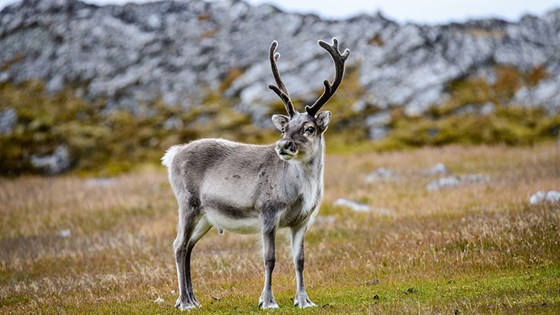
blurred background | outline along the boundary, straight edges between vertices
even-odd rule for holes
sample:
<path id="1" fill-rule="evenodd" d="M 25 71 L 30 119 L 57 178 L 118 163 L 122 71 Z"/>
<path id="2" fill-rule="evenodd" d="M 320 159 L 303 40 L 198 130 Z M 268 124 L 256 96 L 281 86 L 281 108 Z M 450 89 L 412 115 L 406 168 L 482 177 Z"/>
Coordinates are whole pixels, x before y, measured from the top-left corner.
<path id="1" fill-rule="evenodd" d="M 284 112 L 283 105 L 266 86 L 273 81 L 268 60 L 269 45 L 274 39 L 279 41 L 279 68 L 296 106 L 300 111 L 322 93 L 322 81 L 334 77 L 334 67 L 327 53 L 317 45 L 317 40 L 338 37 L 342 49 L 348 47 L 352 52 L 347 64 L 346 77 L 334 98 L 325 107 L 335 115 L 327 136 L 328 152 L 360 152 L 398 150 L 426 145 L 467 144 L 531 145 L 543 141 L 557 141 L 560 127 L 560 6 L 554 1 L 469 1 L 416 3 L 407 1 L 350 1 L 342 6 L 336 1 L 276 1 L 168 1 L 148 2 L 56 0 L 0 1 L 0 175 L 11 176 L 28 173 L 55 174 L 67 171 L 104 176 L 109 176 L 147 164 L 156 164 L 167 147 L 202 137 L 221 137 L 250 143 L 270 143 L 279 138 L 270 121 L 270 114 Z"/>

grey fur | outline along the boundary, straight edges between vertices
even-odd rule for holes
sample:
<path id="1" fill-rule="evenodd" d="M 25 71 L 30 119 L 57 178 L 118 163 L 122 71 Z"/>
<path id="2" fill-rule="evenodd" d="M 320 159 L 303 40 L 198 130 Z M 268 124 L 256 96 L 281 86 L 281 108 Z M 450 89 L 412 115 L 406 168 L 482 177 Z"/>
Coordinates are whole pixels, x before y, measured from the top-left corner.
<path id="1" fill-rule="evenodd" d="M 291 228 L 292 248 L 297 287 L 294 304 L 300 307 L 314 306 L 307 295 L 303 278 L 304 266 L 304 234 L 317 212 L 323 193 L 323 176 L 324 142 L 323 133 L 327 130 L 331 115 L 327 110 L 313 115 L 292 110 L 290 116 L 273 115 L 273 122 L 283 133 L 283 137 L 274 145 L 250 145 L 219 139 L 202 139 L 183 145 L 171 147 L 161 160 L 168 169 L 169 179 L 179 206 L 178 234 L 173 244 L 175 254 L 179 289 L 179 296 L 175 306 L 182 310 L 194 308 L 200 305 L 194 295 L 191 281 L 190 258 L 195 244 L 214 226 L 220 231 L 226 230 L 242 233 L 260 233 L 263 241 L 263 258 L 265 270 L 265 278 L 263 290 L 258 305 L 263 308 L 278 308 L 272 290 L 272 273 L 275 266 L 275 236 L 278 228 Z M 279 75 L 275 74 L 278 83 L 287 96 L 287 91 L 279 79 Z"/>

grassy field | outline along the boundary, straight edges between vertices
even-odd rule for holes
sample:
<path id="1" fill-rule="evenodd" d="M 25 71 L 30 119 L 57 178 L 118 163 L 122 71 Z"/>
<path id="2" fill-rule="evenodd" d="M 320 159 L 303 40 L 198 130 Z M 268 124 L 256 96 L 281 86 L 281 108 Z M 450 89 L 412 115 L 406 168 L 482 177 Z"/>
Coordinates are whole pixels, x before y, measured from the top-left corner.
<path id="1" fill-rule="evenodd" d="M 555 142 L 528 147 L 486 146 L 450 146 L 389 153 L 330 154 L 326 160 L 325 195 L 319 216 L 306 237 L 306 276 L 309 296 L 319 307 L 302 310 L 292 307 L 295 281 L 287 234 L 284 230 L 278 237 L 277 266 L 274 272 L 273 287 L 280 310 L 259 312 L 257 303 L 262 287 L 263 271 L 257 235 L 218 234 L 214 229 L 196 246 L 193 256 L 193 278 L 196 294 L 203 307 L 191 313 L 228 314 L 232 313 L 325 314 L 380 313 L 384 314 L 427 313 L 458 314 L 481 313 L 560 313 L 560 204 L 529 205 L 529 196 L 540 190 L 560 190 L 560 149 Z M 38 314 L 43 313 L 78 314 L 179 314 L 173 307 L 177 295 L 175 269 L 171 246 L 175 235 L 176 205 L 163 167 L 152 168 L 104 180 L 75 176 L 0 178 L 0 313 Z M 425 170 L 439 162 L 444 163 L 457 175 L 472 174 L 488 175 L 489 181 L 429 191 L 425 185 L 443 175 L 428 175 Z M 373 210 L 367 214 L 333 206 L 338 198 L 348 198 L 368 204 Z M 395 178 L 368 183 L 365 176 L 379 167 L 386 167 L 397 173 Z"/>

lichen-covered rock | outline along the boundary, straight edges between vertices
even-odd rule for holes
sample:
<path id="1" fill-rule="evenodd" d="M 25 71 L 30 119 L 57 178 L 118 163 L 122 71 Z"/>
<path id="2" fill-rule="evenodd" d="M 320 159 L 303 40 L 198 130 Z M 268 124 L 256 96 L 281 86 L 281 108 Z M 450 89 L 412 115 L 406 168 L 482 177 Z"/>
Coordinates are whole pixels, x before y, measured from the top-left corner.
<path id="1" fill-rule="evenodd" d="M 283 12 L 270 5 L 252 6 L 242 0 L 214 1 L 195 0 L 183 1 L 165 1 L 137 4 L 97 6 L 74 0 L 24 0 L 4 8 L 0 13 L 0 82 L 19 82 L 31 79 L 44 81 L 49 92 L 57 91 L 70 84 L 83 86 L 84 96 L 90 99 L 104 98 L 109 108 L 127 108 L 133 111 L 159 98 L 169 104 L 178 104 L 187 110 L 197 105 L 209 92 L 218 90 L 227 74 L 234 68 L 244 71 L 227 86 L 225 95 L 239 97 L 242 110 L 248 110 L 257 123 L 277 98 L 266 86 L 273 82 L 267 58 L 269 43 L 276 38 L 280 44 L 278 51 L 283 55 L 278 65 L 293 98 L 311 101 L 322 88 L 322 80 L 332 77 L 332 67 L 328 56 L 316 44 L 317 40 L 338 37 L 342 46 L 353 50 L 347 66 L 357 67 L 359 83 L 364 87 L 367 101 L 382 109 L 392 106 L 403 106 L 409 115 L 421 114 L 431 105 L 440 104 L 449 97 L 447 87 L 455 80 L 474 75 L 495 78 L 496 66 L 513 67 L 523 71 L 542 66 L 548 75 L 544 79 L 516 91 L 512 103 L 530 106 L 543 106 L 550 112 L 560 112 L 560 56 L 557 51 L 560 43 L 560 8 L 539 17 L 527 16 L 516 22 L 507 22 L 493 19 L 470 21 L 466 23 L 429 26 L 412 24 L 400 25 L 380 15 L 361 15 L 343 20 L 325 20 L 317 16 Z M 369 126 L 371 137 L 384 137 L 384 126 Z"/>

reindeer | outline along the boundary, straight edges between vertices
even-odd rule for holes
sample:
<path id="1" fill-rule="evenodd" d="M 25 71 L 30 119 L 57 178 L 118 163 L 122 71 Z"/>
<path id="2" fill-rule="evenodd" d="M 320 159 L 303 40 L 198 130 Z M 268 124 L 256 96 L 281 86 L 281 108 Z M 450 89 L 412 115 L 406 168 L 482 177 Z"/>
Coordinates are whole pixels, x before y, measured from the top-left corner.
<path id="1" fill-rule="evenodd" d="M 297 289 L 293 305 L 302 308 L 316 306 L 308 297 L 304 282 L 304 236 L 319 207 L 323 190 L 324 134 L 331 119 L 331 112 L 319 110 L 334 94 L 343 79 L 345 61 L 350 53 L 348 49 L 340 54 L 337 38 L 331 45 L 321 40 L 317 43 L 332 56 L 335 67 L 335 77 L 332 83 L 325 79 L 323 94 L 310 106 L 306 106 L 304 114 L 295 110 L 286 87 L 282 81 L 276 63 L 280 56 L 276 51 L 278 43 L 273 40 L 269 52 L 270 62 L 276 85 L 268 85 L 280 98 L 284 104 L 288 115 L 272 115 L 273 125 L 282 132 L 282 138 L 273 145 L 261 145 L 243 144 L 221 139 L 200 139 L 184 145 L 172 146 L 162 158 L 162 164 L 168 168 L 169 179 L 178 203 L 178 233 L 173 245 L 175 255 L 179 290 L 179 296 L 174 306 L 182 310 L 201 307 L 193 292 L 190 263 L 192 250 L 197 242 L 214 226 L 221 232 L 225 230 L 240 233 L 260 233 L 262 237 L 265 276 L 263 290 L 259 300 L 259 308 L 278 308 L 272 289 L 272 273 L 275 266 L 275 236 L 278 228 L 289 228 L 291 232 L 292 247 Z"/>

